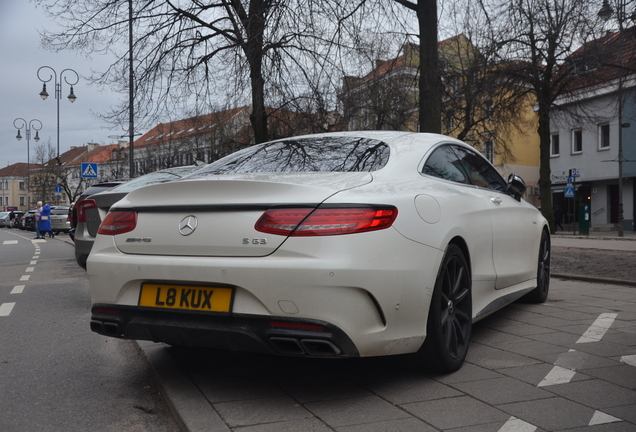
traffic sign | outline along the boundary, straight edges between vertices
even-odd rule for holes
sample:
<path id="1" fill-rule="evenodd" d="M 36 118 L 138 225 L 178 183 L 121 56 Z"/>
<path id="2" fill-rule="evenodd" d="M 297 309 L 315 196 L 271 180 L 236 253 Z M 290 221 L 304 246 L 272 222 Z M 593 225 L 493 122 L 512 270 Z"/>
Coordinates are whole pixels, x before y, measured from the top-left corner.
<path id="1" fill-rule="evenodd" d="M 58 186 L 55 187 L 55 193 L 61 193 L 62 191 L 62 187 L 58 185 Z"/>
<path id="2" fill-rule="evenodd" d="M 570 169 L 569 172 L 569 176 L 572 177 L 580 177 L 580 173 L 579 173 L 578 169 Z"/>
<path id="3" fill-rule="evenodd" d="M 565 187 L 564 192 L 564 197 L 567 198 L 574 198 L 574 187 Z"/>
<path id="4" fill-rule="evenodd" d="M 96 163 L 89 163 L 83 162 L 81 165 L 81 177 L 84 178 L 97 178 L 98 168 L 98 164 Z"/>

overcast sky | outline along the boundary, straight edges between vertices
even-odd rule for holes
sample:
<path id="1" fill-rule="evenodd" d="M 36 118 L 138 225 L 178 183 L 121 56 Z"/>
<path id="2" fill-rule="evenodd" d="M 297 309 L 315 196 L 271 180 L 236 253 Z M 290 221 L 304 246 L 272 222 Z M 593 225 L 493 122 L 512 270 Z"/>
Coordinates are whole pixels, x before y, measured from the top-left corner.
<path id="1" fill-rule="evenodd" d="M 53 147 L 57 149 L 57 105 L 53 80 L 47 83 L 48 98 L 44 101 L 39 96 L 43 83 L 38 79 L 37 70 L 42 66 L 51 66 L 59 74 L 65 69 L 73 69 L 80 75 L 80 82 L 73 88 L 78 99 L 72 104 L 67 98 L 71 87 L 63 83 L 60 105 L 60 154 L 72 147 L 85 145 L 89 142 L 108 144 L 117 142 L 107 136 L 125 134 L 123 130 L 111 130 L 108 124 L 95 118 L 91 113 L 102 112 L 126 99 L 127 95 L 104 92 L 88 85 L 83 76 L 90 75 L 91 69 L 104 70 L 111 62 L 106 58 L 89 59 L 72 52 L 56 53 L 41 49 L 38 30 L 54 28 L 55 24 L 28 0 L 0 0 L 0 56 L 3 60 L 0 69 L 0 167 L 27 161 L 27 144 L 24 128 L 21 132 L 22 140 L 16 141 L 17 130 L 13 125 L 15 119 L 19 117 L 29 121 L 33 119 L 41 120 L 40 143 L 34 143 L 35 131 L 31 130 L 30 157 L 34 163 L 35 147 L 50 140 Z M 41 75 L 45 80 L 51 73 L 42 71 Z M 75 75 L 66 75 L 70 81 Z"/>

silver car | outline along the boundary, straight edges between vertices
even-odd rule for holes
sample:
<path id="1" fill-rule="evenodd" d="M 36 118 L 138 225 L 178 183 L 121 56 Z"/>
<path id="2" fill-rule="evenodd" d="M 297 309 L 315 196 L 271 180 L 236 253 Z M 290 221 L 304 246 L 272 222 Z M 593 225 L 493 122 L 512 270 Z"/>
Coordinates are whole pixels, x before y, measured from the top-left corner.
<path id="1" fill-rule="evenodd" d="M 70 232 L 71 226 L 69 215 L 69 207 L 61 206 L 56 206 L 51 209 L 50 216 L 50 222 L 51 228 L 55 234 L 59 234 L 61 232 Z"/>
<path id="2" fill-rule="evenodd" d="M 0 212 L 0 228 L 9 227 L 10 227 L 10 212 Z"/>

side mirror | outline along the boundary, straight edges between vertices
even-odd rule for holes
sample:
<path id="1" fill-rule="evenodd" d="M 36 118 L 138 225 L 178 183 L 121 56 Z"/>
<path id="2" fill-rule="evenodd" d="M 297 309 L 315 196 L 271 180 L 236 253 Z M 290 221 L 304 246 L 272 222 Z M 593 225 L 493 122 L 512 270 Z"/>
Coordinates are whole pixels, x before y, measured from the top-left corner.
<path id="1" fill-rule="evenodd" d="M 506 192 L 512 196 L 518 201 L 520 201 L 522 197 L 526 190 L 526 185 L 523 179 L 519 176 L 513 173 L 508 176 L 508 183 Z"/>

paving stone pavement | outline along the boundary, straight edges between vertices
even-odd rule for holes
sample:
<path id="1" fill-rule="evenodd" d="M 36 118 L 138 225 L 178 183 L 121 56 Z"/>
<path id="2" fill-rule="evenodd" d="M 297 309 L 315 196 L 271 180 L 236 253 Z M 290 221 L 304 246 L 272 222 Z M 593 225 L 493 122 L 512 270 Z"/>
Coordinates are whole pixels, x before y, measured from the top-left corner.
<path id="1" fill-rule="evenodd" d="M 196 432 L 370 431 L 531 432 L 535 431 L 606 432 L 636 431 L 636 287 L 553 278 L 548 301 L 541 305 L 514 303 L 474 325 L 469 353 L 465 364 L 458 372 L 447 375 L 433 375 L 417 371 L 406 357 L 367 358 L 344 360 L 303 359 L 199 349 L 185 349 L 139 341 L 140 349 L 148 359 L 167 400 L 185 431 Z"/>

